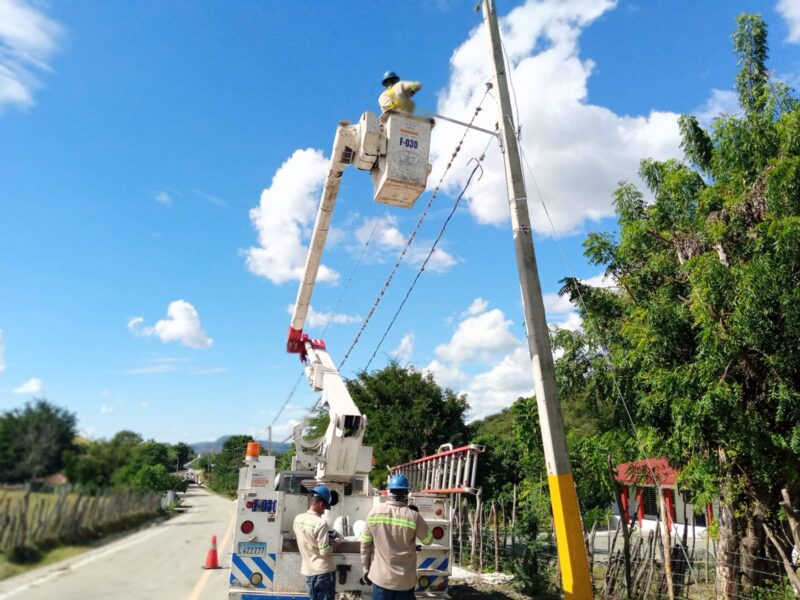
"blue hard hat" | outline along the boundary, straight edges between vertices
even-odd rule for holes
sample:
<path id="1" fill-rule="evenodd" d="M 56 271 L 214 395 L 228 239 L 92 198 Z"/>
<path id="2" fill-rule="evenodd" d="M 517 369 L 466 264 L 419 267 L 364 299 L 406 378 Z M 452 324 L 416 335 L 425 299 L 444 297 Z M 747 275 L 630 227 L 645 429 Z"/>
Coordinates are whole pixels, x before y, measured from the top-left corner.
<path id="1" fill-rule="evenodd" d="M 383 76 L 382 83 L 384 87 L 391 85 L 400 81 L 399 75 L 393 71 L 386 71 Z"/>
<path id="2" fill-rule="evenodd" d="M 404 474 L 394 474 L 389 480 L 387 487 L 389 491 L 398 490 L 404 490 L 406 491 L 410 489 L 409 479 Z"/>
<path id="3" fill-rule="evenodd" d="M 318 498 L 322 500 L 326 506 L 331 507 L 331 498 L 332 500 L 331 492 L 326 486 L 320 485 L 312 489 L 311 494 L 312 498 Z"/>

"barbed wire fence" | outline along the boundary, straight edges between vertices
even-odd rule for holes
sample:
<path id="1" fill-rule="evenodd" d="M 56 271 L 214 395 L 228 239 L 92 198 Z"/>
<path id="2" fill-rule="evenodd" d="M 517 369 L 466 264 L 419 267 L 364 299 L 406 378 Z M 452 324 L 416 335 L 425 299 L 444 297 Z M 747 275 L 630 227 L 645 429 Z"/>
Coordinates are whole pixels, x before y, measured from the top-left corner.
<path id="1" fill-rule="evenodd" d="M 684 539 L 674 540 L 666 553 L 659 523 L 644 529 L 633 523 L 629 531 L 629 561 L 631 588 L 628 594 L 626 582 L 623 534 L 619 517 L 610 515 L 604 525 L 597 522 L 585 533 L 589 565 L 596 599 L 605 600 L 673 598 L 677 600 L 696 600 L 702 598 L 725 598 L 716 587 L 716 570 L 718 563 L 715 541 L 708 535 L 706 528 L 696 528 L 689 524 L 674 524 L 673 534 Z M 452 534 L 453 564 L 480 573 L 500 572 L 530 580 L 538 580 L 538 586 L 558 593 L 561 579 L 554 531 L 551 522 L 531 539 L 525 532 L 515 506 L 456 497 L 453 507 Z M 750 587 L 745 595 L 736 595 L 735 599 L 787 600 L 795 597 L 783 572 L 783 562 L 778 558 L 757 557 L 763 567 L 756 572 L 764 577 L 765 584 Z M 673 596 L 668 593 L 668 581 L 671 577 Z"/>

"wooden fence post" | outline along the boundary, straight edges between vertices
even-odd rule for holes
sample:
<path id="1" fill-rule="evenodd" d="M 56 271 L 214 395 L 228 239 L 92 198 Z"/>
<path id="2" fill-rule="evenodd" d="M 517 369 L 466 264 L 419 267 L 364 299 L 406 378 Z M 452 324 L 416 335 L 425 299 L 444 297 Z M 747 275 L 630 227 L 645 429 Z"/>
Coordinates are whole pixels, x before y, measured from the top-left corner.
<path id="1" fill-rule="evenodd" d="M 494 540 L 494 552 L 495 556 L 494 565 L 495 572 L 500 572 L 499 547 L 499 539 L 498 518 L 497 514 L 496 505 L 493 500 L 491 507 L 492 516 L 493 520 Z"/>

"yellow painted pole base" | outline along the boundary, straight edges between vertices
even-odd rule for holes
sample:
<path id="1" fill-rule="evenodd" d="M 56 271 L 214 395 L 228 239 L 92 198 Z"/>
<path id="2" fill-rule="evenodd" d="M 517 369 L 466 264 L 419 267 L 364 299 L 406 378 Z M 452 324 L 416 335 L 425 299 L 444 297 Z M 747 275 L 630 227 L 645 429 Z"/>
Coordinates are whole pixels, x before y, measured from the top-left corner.
<path id="1" fill-rule="evenodd" d="M 548 475 L 548 481 L 554 518 L 555 530 L 565 600 L 592 600 L 593 594 L 578 503 L 572 473 L 558 475 Z"/>

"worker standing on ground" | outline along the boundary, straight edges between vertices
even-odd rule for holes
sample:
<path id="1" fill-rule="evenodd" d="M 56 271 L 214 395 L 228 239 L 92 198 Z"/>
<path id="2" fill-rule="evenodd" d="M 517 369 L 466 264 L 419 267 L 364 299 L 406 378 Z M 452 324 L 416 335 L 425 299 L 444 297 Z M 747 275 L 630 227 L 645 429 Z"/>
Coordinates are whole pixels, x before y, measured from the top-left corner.
<path id="1" fill-rule="evenodd" d="M 299 551 L 302 557 L 301 573 L 307 577 L 308 592 L 310 600 L 335 600 L 335 565 L 332 554 L 334 550 L 338 545 L 338 541 L 329 539 L 329 528 L 327 522 L 322 519 L 322 515 L 332 504 L 332 495 L 330 490 L 325 486 L 320 485 L 312 489 L 309 510 L 296 516 L 293 527 Z M 333 500 L 333 506 L 337 501 Z"/>
<path id="2" fill-rule="evenodd" d="M 387 71 L 383 77 L 382 84 L 385 89 L 379 98 L 379 103 L 382 113 L 392 110 L 404 112 L 411 114 L 415 108 L 415 104 L 411 98 L 417 92 L 421 89 L 421 83 L 416 81 L 401 81 L 400 77 L 393 71 Z"/>
<path id="3" fill-rule="evenodd" d="M 427 524 L 421 515 L 408 507 L 409 482 L 405 475 L 399 474 L 391 477 L 388 486 L 390 500 L 371 509 L 367 517 L 367 522 L 362 535 L 361 548 L 361 559 L 364 572 L 363 583 L 373 583 L 372 600 L 412 600 L 417 582 L 416 566 L 416 538 L 426 545 L 431 543 L 432 537 Z"/>

